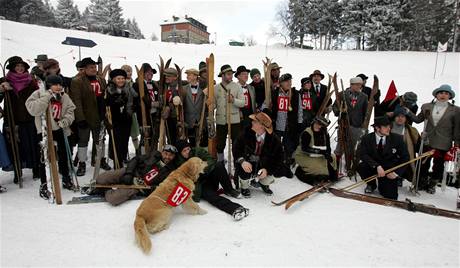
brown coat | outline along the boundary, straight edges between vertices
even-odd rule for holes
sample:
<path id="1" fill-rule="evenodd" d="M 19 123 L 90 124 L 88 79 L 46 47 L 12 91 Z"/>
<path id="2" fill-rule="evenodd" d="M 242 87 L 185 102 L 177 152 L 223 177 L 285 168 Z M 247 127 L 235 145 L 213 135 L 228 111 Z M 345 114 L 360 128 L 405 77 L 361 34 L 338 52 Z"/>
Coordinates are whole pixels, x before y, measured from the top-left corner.
<path id="1" fill-rule="evenodd" d="M 104 107 L 100 107 L 102 102 L 100 100 L 104 97 L 99 97 L 99 103 L 94 92 L 92 88 L 89 79 L 83 75 L 74 77 L 71 84 L 70 96 L 76 107 L 75 112 L 75 122 L 80 122 L 86 120 L 90 127 L 90 128 L 94 129 L 99 126 L 100 123 L 103 118 L 100 118 L 101 111 L 103 111 Z M 105 94 L 106 86 L 106 81 L 100 77 L 96 77 L 101 87 L 102 94 Z"/>

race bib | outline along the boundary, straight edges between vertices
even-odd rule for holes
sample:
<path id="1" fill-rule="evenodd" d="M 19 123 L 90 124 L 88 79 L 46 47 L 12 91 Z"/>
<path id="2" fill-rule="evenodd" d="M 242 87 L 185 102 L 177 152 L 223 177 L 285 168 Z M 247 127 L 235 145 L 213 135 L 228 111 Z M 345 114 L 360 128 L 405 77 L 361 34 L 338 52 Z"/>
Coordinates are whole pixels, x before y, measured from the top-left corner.
<path id="1" fill-rule="evenodd" d="M 93 90 L 94 94 L 95 92 L 96 97 L 98 97 L 102 95 L 102 92 L 101 87 L 98 81 L 96 80 L 92 81 L 91 82 L 91 86 Z"/>
<path id="2" fill-rule="evenodd" d="M 172 89 L 168 89 L 166 92 L 166 98 L 167 102 L 171 102 L 173 97 L 172 95 L 173 95 Z"/>
<path id="3" fill-rule="evenodd" d="M 303 94 L 302 101 L 302 107 L 304 110 L 308 110 L 308 111 L 312 110 L 312 100 L 310 96 L 308 95 L 310 94 Z"/>
<path id="4" fill-rule="evenodd" d="M 178 206 L 186 201 L 191 194 L 191 190 L 186 187 L 186 186 L 179 182 L 174 189 L 170 195 L 167 200 L 167 203 L 173 207 L 174 207 Z"/>
<path id="5" fill-rule="evenodd" d="M 289 102 L 289 97 L 287 96 L 279 96 L 278 99 L 278 111 L 281 112 L 288 112 Z"/>
<path id="6" fill-rule="evenodd" d="M 62 113 L 62 103 L 58 101 L 55 101 L 51 102 L 51 113 L 52 117 L 55 121 L 59 121 L 61 117 Z"/>
<path id="7" fill-rule="evenodd" d="M 143 179 L 144 179 L 144 181 L 145 185 L 150 186 L 152 185 L 154 179 L 158 176 L 159 172 L 159 171 L 158 167 L 154 166 L 153 165 L 152 170 L 151 170 L 146 174 L 145 175 Z"/>

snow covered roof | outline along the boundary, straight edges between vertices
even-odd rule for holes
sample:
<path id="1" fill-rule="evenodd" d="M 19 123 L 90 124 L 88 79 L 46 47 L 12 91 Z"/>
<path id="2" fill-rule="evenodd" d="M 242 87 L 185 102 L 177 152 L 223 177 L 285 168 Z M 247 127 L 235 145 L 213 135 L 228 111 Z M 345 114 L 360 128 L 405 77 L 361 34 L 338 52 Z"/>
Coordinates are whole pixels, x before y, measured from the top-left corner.
<path id="1" fill-rule="evenodd" d="M 184 16 L 186 17 L 178 17 L 173 15 L 171 19 L 165 20 L 164 21 L 164 22 L 159 25 L 161 26 L 170 25 L 184 23 L 189 23 L 198 28 L 206 32 L 207 32 L 207 26 L 195 19 L 186 15 Z"/>
<path id="2" fill-rule="evenodd" d="M 182 18 L 173 16 L 172 19 L 164 20 L 164 22 L 160 24 L 160 26 L 167 25 L 183 23 L 191 23 L 190 21 L 185 18 Z"/>

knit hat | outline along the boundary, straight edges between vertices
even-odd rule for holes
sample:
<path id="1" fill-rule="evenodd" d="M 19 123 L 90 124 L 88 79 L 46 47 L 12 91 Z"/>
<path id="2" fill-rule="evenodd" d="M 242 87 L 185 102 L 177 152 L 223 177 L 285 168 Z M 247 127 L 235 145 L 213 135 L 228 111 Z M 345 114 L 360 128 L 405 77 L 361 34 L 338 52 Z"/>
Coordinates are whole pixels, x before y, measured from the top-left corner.
<path id="1" fill-rule="evenodd" d="M 262 112 L 258 112 L 249 116 L 249 118 L 260 123 L 262 125 L 263 125 L 266 130 L 269 134 L 272 134 L 273 132 L 272 120 L 271 119 L 266 113 Z"/>
<path id="2" fill-rule="evenodd" d="M 361 84 L 362 86 L 363 82 L 363 81 L 361 77 L 354 77 L 350 79 L 350 84 Z"/>
<path id="3" fill-rule="evenodd" d="M 318 75 L 321 77 L 321 80 L 324 79 L 325 75 L 324 77 L 324 73 L 323 75 L 320 70 L 314 70 L 314 72 L 309 76 L 311 80 L 313 77 L 313 76 Z"/>
<path id="4" fill-rule="evenodd" d="M 61 77 L 57 75 L 48 75 L 46 78 L 46 84 L 47 88 L 49 88 L 53 85 L 63 85 L 63 81 Z"/>
<path id="5" fill-rule="evenodd" d="M 45 63 L 43 67 L 44 67 L 45 70 L 47 70 L 57 65 L 59 65 L 59 62 L 57 60 L 53 59 L 48 59 Z"/>
<path id="6" fill-rule="evenodd" d="M 280 84 L 282 82 L 284 82 L 290 80 L 292 80 L 292 75 L 288 73 L 286 73 L 282 75 L 281 76 L 279 79 Z"/>
<path id="7" fill-rule="evenodd" d="M 245 72 L 249 73 L 252 70 L 247 69 L 244 65 L 242 65 L 238 67 L 235 74 L 234 75 L 236 78 L 240 73 Z"/>
<path id="8" fill-rule="evenodd" d="M 222 66 L 221 69 L 220 74 L 219 72 L 218 77 L 222 77 L 223 74 L 227 72 L 230 72 L 235 73 L 235 71 L 233 71 L 230 65 L 226 64 Z"/>
<path id="9" fill-rule="evenodd" d="M 311 82 L 311 81 L 310 77 L 305 77 L 301 79 L 301 86 L 305 85 L 304 84 L 309 82 L 310 84 Z"/>
<path id="10" fill-rule="evenodd" d="M 455 98 L 455 93 L 452 89 L 450 85 L 446 84 L 444 84 L 434 90 L 432 93 L 432 94 L 435 98 L 436 96 L 439 92 L 448 92 L 450 95 L 449 99 L 451 99 Z"/>
<path id="11" fill-rule="evenodd" d="M 179 153 L 182 152 L 183 149 L 187 147 L 191 147 L 191 144 L 185 139 L 181 139 L 176 142 L 176 146 L 177 150 Z"/>
<path id="12" fill-rule="evenodd" d="M 359 74 L 355 77 L 360 77 L 363 81 L 368 79 L 368 77 L 364 74 Z"/>
<path id="13" fill-rule="evenodd" d="M 122 76 L 126 79 L 127 78 L 127 74 L 126 71 L 125 71 L 121 69 L 115 69 L 113 70 L 109 73 L 110 80 L 111 79 L 113 79 L 118 76 Z"/>
<path id="14" fill-rule="evenodd" d="M 6 69 L 10 70 L 14 70 L 17 64 L 23 64 L 26 70 L 28 70 L 30 68 L 29 64 L 26 63 L 21 57 L 17 56 L 12 56 L 14 57 L 11 57 L 7 60 L 8 64 L 6 67 Z"/>
<path id="15" fill-rule="evenodd" d="M 177 77 L 178 75 L 178 73 L 176 69 L 169 67 L 171 68 L 166 68 L 164 71 L 164 75 L 166 76 L 173 77 Z"/>
<path id="16" fill-rule="evenodd" d="M 89 57 L 82 59 L 81 62 L 81 68 L 84 68 L 89 65 L 95 65 L 98 63 L 96 62 L 92 59 Z"/>
<path id="17" fill-rule="evenodd" d="M 149 72 L 147 71 L 152 71 L 154 75 L 155 74 L 158 72 L 154 69 L 153 69 L 149 63 L 143 63 L 141 67 L 142 68 L 143 68 L 144 73 Z"/>
<path id="18" fill-rule="evenodd" d="M 197 76 L 199 76 L 199 70 L 197 70 L 193 68 L 189 69 L 188 68 L 185 72 L 185 74 L 193 74 Z"/>
<path id="19" fill-rule="evenodd" d="M 261 75 L 260 71 L 256 68 L 252 68 L 254 69 L 251 69 L 250 74 L 251 79 L 257 74 Z"/>
<path id="20" fill-rule="evenodd" d="M 172 145 L 168 144 L 167 144 L 163 147 L 163 151 L 164 151 L 176 154 L 178 152 L 176 147 Z"/>

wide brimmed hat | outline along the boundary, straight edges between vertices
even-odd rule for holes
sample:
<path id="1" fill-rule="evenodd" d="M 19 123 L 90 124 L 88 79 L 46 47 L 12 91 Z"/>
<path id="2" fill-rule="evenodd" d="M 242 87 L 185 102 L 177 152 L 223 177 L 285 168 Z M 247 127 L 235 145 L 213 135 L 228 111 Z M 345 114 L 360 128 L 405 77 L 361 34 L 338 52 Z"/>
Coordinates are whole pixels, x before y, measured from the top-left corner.
<path id="1" fill-rule="evenodd" d="M 230 72 L 235 73 L 235 71 L 233 71 L 230 65 L 226 64 L 222 66 L 221 69 L 220 74 L 219 72 L 218 77 L 222 77 L 223 74 L 227 72 Z"/>
<path id="2" fill-rule="evenodd" d="M 377 127 L 391 125 L 391 123 L 388 117 L 389 116 L 384 115 L 384 116 L 375 117 L 374 120 L 373 127 Z"/>
<path id="3" fill-rule="evenodd" d="M 330 122 L 331 121 L 326 118 L 322 116 L 319 115 L 317 116 L 313 119 L 313 123 L 316 122 L 323 126 L 327 127 L 328 125 L 329 127 Z"/>
<path id="4" fill-rule="evenodd" d="M 270 69 L 273 70 L 281 69 L 283 67 L 279 66 L 276 62 L 274 62 L 270 64 Z"/>
<path id="5" fill-rule="evenodd" d="M 187 74 L 192 74 L 198 76 L 199 76 L 199 70 L 192 68 L 188 69 L 184 72 Z"/>
<path id="6" fill-rule="evenodd" d="M 257 112 L 259 113 L 252 114 L 248 117 L 251 119 L 260 123 L 266 130 L 269 134 L 272 134 L 273 132 L 272 120 L 271 119 L 266 113 L 262 112 Z"/>
<path id="7" fill-rule="evenodd" d="M 112 79 L 118 76 L 123 76 L 126 80 L 127 76 L 127 72 L 121 69 L 115 69 L 113 70 L 109 73 L 110 80 L 111 79 Z"/>
<path id="8" fill-rule="evenodd" d="M 432 94 L 435 98 L 439 92 L 448 92 L 450 94 L 450 98 L 448 99 L 452 99 L 455 98 L 455 92 L 453 91 L 451 86 L 447 84 L 444 84 L 442 85 L 434 90 L 433 90 Z"/>
<path id="9" fill-rule="evenodd" d="M 239 66 L 237 69 L 235 74 L 234 75 L 236 78 L 240 73 L 245 72 L 249 73 L 252 71 L 246 68 L 246 67 L 242 65 L 243 66 Z"/>
<path id="10" fill-rule="evenodd" d="M 324 73 L 323 75 L 320 70 L 313 70 L 315 71 L 311 74 L 309 74 L 311 75 L 309 76 L 311 80 L 313 76 L 318 75 L 321 77 L 321 80 L 324 79 L 325 75 L 324 77 Z"/>
<path id="11" fill-rule="evenodd" d="M 40 61 L 42 62 L 46 62 L 48 60 L 48 56 L 45 54 L 44 54 L 37 55 L 37 58 L 33 60 L 36 62 Z"/>
<path id="12" fill-rule="evenodd" d="M 148 63 L 143 63 L 141 67 L 143 69 L 144 73 L 149 72 L 147 71 L 152 71 L 154 75 L 155 74 L 158 72 Z"/>
<path id="13" fill-rule="evenodd" d="M 7 64 L 6 69 L 11 70 L 13 70 L 17 64 L 23 64 L 26 70 L 28 70 L 30 67 L 28 63 L 24 61 L 23 60 L 21 57 L 17 56 L 12 56 L 14 57 L 10 57 L 7 62 L 8 62 L 8 66 Z"/>

